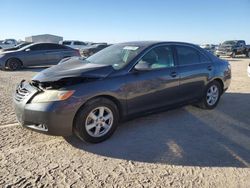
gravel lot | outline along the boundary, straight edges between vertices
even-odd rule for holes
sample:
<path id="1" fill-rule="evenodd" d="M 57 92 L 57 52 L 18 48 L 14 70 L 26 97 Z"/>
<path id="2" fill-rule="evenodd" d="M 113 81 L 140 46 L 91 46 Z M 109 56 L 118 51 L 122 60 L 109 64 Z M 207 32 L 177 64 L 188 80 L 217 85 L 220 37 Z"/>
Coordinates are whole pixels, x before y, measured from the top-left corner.
<path id="1" fill-rule="evenodd" d="M 217 108 L 211 111 L 202 110 L 192 106 L 188 106 L 181 108 L 132 120 L 122 124 L 111 139 L 99 144 L 92 144 L 82 143 L 77 139 L 73 137 L 66 138 L 47 136 L 24 129 L 17 125 L 11 102 L 13 87 L 23 79 L 29 79 L 42 69 L 28 69 L 16 72 L 6 72 L 0 71 L 0 187 L 133 187 L 241 187 L 250 188 L 250 80 L 247 76 L 246 70 L 250 59 L 242 58 L 236 59 L 229 59 L 231 63 L 233 76 L 230 88 L 222 98 Z"/>

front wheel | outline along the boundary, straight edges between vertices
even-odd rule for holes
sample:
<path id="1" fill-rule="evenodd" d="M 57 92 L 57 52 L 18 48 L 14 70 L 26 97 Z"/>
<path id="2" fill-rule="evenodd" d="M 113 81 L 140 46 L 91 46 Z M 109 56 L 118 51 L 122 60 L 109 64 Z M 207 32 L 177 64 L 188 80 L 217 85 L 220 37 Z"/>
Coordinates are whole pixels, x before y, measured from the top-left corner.
<path id="1" fill-rule="evenodd" d="M 74 131 L 77 136 L 82 140 L 93 143 L 98 143 L 103 141 L 107 139 L 113 134 L 116 129 L 118 125 L 119 115 L 117 107 L 112 101 L 105 98 L 98 98 L 90 101 L 85 104 L 79 111 L 76 116 L 75 125 L 74 124 L 75 129 Z"/>
<path id="2" fill-rule="evenodd" d="M 209 83 L 204 93 L 201 103 L 198 105 L 202 108 L 207 109 L 214 109 L 217 105 L 220 99 L 220 97 L 222 93 L 222 89 L 220 83 L 216 81 L 212 81 L 214 82 Z"/>

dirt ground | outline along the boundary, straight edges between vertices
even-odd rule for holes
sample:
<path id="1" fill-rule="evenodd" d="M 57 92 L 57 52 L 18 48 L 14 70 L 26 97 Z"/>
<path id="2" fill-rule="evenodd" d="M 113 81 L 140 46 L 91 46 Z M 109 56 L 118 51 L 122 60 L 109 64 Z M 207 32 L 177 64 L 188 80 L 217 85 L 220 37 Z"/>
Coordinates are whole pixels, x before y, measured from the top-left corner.
<path id="1" fill-rule="evenodd" d="M 30 69 L 14 72 L 6 72 L 0 71 L 0 187 L 235 187 L 250 188 L 250 80 L 246 72 L 250 59 L 242 58 L 230 59 L 233 77 L 230 89 L 223 95 L 217 109 L 210 111 L 202 110 L 193 106 L 189 106 L 144 117 L 139 118 L 123 123 L 109 140 L 99 144 L 90 144 L 84 143 L 73 137 L 52 137 L 30 131 L 18 126 L 12 107 L 12 96 L 14 85 L 24 79 L 29 79 L 42 69 Z"/>

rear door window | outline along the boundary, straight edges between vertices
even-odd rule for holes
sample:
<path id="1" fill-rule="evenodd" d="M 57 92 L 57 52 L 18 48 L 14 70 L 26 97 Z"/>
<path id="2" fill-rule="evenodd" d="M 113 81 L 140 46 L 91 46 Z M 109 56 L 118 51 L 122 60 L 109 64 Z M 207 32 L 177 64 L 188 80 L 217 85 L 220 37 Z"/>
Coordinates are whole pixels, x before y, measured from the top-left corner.
<path id="1" fill-rule="evenodd" d="M 207 58 L 201 54 L 196 50 L 193 48 L 186 46 L 176 46 L 176 48 L 178 59 L 179 65 L 183 66 L 184 65 L 198 64 L 205 60 Z M 204 60 L 201 60 L 202 59 Z"/>
<path id="2" fill-rule="evenodd" d="M 63 49 L 67 49 L 67 47 L 61 45 L 55 44 L 49 44 L 48 46 L 48 50 L 56 50 Z"/>
<path id="3" fill-rule="evenodd" d="M 48 44 L 37 44 L 35 45 L 30 47 L 30 50 L 33 51 L 47 50 L 48 50 L 49 46 Z"/>

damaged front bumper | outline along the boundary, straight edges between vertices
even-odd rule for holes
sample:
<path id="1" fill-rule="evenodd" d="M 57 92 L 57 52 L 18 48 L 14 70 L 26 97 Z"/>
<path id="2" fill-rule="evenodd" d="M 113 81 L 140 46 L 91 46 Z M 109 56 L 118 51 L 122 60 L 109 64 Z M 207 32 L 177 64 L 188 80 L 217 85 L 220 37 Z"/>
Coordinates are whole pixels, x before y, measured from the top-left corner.
<path id="1" fill-rule="evenodd" d="M 14 100 L 14 106 L 16 115 L 18 120 L 22 126 L 36 131 L 51 135 L 60 136 L 68 136 L 72 134 L 73 121 L 75 112 L 73 108 L 72 110 L 69 105 L 64 101 L 60 101 L 44 103 L 31 103 L 32 99 L 35 95 L 39 93 L 39 89 L 26 82 L 22 81 L 20 85 L 17 88 L 15 92 L 13 102 Z M 67 111 L 62 109 L 67 108 Z"/>

